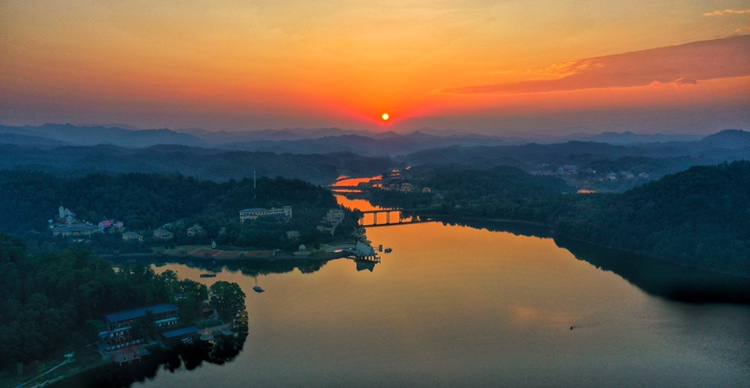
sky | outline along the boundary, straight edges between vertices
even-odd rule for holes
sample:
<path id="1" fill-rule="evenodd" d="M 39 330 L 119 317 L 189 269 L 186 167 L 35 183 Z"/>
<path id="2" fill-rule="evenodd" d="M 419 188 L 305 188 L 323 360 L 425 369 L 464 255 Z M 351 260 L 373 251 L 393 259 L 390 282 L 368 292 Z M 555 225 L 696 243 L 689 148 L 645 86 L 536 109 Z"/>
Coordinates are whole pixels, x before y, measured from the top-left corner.
<path id="1" fill-rule="evenodd" d="M 498 135 L 560 135 L 578 132 L 629 131 L 640 133 L 710 134 L 727 128 L 750 128 L 750 2 L 742 1 L 682 0 L 667 1 L 463 0 L 234 1 L 2 0 L 0 12 L 0 125 L 39 125 L 45 123 L 123 125 L 145 128 L 198 128 L 229 131 L 333 127 L 362 130 L 408 132 L 424 128 Z M 390 115 L 388 122 L 381 119 L 383 112 Z"/>

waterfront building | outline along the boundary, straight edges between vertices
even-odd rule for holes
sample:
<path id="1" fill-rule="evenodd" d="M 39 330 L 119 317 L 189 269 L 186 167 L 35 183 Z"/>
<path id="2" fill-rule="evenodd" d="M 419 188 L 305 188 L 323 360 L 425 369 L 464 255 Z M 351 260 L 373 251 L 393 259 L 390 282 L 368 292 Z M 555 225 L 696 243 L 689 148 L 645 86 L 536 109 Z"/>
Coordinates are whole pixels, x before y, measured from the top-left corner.
<path id="1" fill-rule="evenodd" d="M 179 320 L 179 309 L 176 305 L 168 303 L 153 305 L 134 309 L 116 312 L 105 315 L 105 320 L 111 331 L 124 328 L 129 328 L 137 320 L 144 318 L 147 314 L 150 311 L 157 326 L 162 327 L 176 324 Z"/>
<path id="2" fill-rule="evenodd" d="M 273 208 L 269 209 L 261 208 L 252 208 L 240 210 L 239 213 L 240 222 L 243 223 L 247 220 L 255 220 L 260 217 L 275 216 L 282 216 L 288 219 L 292 218 L 292 206 L 284 206 L 281 208 Z"/>

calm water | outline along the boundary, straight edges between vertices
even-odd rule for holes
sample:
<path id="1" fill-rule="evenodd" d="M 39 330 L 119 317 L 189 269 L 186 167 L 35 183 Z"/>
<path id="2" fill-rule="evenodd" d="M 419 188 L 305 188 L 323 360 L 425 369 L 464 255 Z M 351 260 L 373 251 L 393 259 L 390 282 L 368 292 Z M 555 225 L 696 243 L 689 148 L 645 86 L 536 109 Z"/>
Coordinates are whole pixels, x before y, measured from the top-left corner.
<path id="1" fill-rule="evenodd" d="M 226 269 L 213 279 L 198 278 L 205 271 L 174 263 L 156 268 L 157 272 L 169 269 L 209 285 L 220 279 L 239 283 L 247 295 L 250 331 L 241 353 L 223 366 L 204 362 L 194 369 L 159 370 L 154 378 L 134 385 L 140 387 L 355 386 L 709 386 L 750 386 L 750 307 L 744 305 L 680 303 L 650 294 L 610 270 L 602 270 L 557 245 L 553 239 L 436 223 L 371 228 L 366 232 L 374 244 L 393 248 L 371 272 L 346 259 L 330 261 L 317 271 L 269 273 L 255 277 Z M 369 204 L 341 199 L 348 206 L 368 209 Z M 267 292 L 258 295 L 251 290 L 257 281 Z M 245 269 L 246 274 L 258 273 L 258 269 Z"/>

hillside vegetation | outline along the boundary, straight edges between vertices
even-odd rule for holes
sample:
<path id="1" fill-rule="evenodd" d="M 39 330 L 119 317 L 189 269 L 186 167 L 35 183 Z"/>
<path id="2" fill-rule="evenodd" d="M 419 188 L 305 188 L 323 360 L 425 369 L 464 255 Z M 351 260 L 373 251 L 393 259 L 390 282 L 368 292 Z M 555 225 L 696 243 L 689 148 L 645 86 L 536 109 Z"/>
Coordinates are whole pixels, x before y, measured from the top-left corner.
<path id="1" fill-rule="evenodd" d="M 57 218 L 58 207 L 63 206 L 76 213 L 76 218 L 97 225 L 100 221 L 112 219 L 123 221 L 127 230 L 146 234 L 166 224 L 176 234 L 170 244 L 210 244 L 213 238 L 220 245 L 265 248 L 296 248 L 301 243 L 312 244 L 333 236 L 320 233 L 316 228 L 329 208 L 339 208 L 334 197 L 327 189 L 296 179 L 260 178 L 255 185 L 252 179 L 219 183 L 176 175 L 168 175 L 135 173 L 110 175 L 100 173 L 77 177 L 62 177 L 40 172 L 0 170 L 0 196 L 5 199 L 0 202 L 0 232 L 14 233 L 29 241 L 50 241 L 62 243 L 64 239 L 53 239 L 48 229 L 48 220 Z M 293 207 L 293 217 L 285 222 L 272 218 L 240 223 L 239 210 L 247 208 L 278 208 L 289 205 Z M 139 246 L 123 242 L 119 234 L 96 233 L 90 236 L 96 246 L 106 251 L 135 249 Z M 336 231 L 337 235 L 351 233 L 356 222 L 350 215 Z M 198 223 L 205 229 L 205 234 L 188 239 L 184 229 Z M 285 232 L 290 230 L 300 231 L 301 235 L 299 241 L 287 241 Z"/>
<path id="2" fill-rule="evenodd" d="M 570 188 L 555 178 L 531 175 L 510 167 L 483 171 L 435 167 L 428 173 L 418 172 L 405 177 L 416 187 L 430 187 L 433 191 L 428 195 L 422 193 L 393 195 L 374 193 L 373 200 L 389 199 L 388 206 L 409 205 L 415 205 L 411 199 L 418 198 L 420 206 L 432 206 L 445 215 L 504 219 L 532 222 L 553 226 L 557 233 L 580 240 L 613 248 L 634 252 L 669 262 L 728 273 L 750 276 L 750 161 L 739 161 L 713 166 L 697 166 L 619 194 L 565 194 Z"/>
<path id="3" fill-rule="evenodd" d="M 0 233 L 0 290 L 3 296 L 0 306 L 0 363 L 0 372 L 7 370 L 21 371 L 28 364 L 96 341 L 98 332 L 107 328 L 96 325 L 106 313 L 164 302 L 176 303 L 181 309 L 182 318 L 187 321 L 198 317 L 198 306 L 208 295 L 205 285 L 189 280 L 178 280 L 175 273 L 170 271 L 158 275 L 149 267 L 126 267 L 116 272 L 109 262 L 92 256 L 89 250 L 78 246 L 71 249 L 38 255 L 29 255 L 20 240 Z M 185 297 L 176 301 L 174 293 L 181 293 Z"/>

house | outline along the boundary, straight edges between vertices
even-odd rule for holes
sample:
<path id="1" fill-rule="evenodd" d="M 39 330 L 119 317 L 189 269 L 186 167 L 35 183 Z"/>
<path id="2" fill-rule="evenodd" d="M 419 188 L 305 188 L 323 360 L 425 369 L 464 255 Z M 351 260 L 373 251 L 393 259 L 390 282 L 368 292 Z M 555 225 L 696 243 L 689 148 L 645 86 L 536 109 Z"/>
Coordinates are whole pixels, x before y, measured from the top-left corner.
<path id="1" fill-rule="evenodd" d="M 72 236 L 85 236 L 90 237 L 92 233 L 96 233 L 100 232 L 99 228 L 93 225 L 80 223 L 69 223 L 71 224 L 59 225 L 55 225 L 51 227 L 51 229 L 53 236 L 61 236 L 65 237 Z"/>
<path id="2" fill-rule="evenodd" d="M 191 227 L 187 228 L 187 235 L 192 237 L 197 235 L 201 235 L 205 233 L 204 229 L 200 225 L 196 223 Z"/>
<path id="3" fill-rule="evenodd" d="M 105 315 L 106 330 L 99 332 L 99 337 L 106 342 L 102 345 L 104 350 L 120 349 L 132 344 L 143 342 L 141 338 L 132 338 L 130 331 L 135 322 L 142 320 L 149 314 L 153 319 L 154 324 L 158 327 L 165 327 L 177 325 L 179 321 L 179 308 L 173 304 L 165 303 L 116 312 Z"/>
<path id="4" fill-rule="evenodd" d="M 345 216 L 344 210 L 339 208 L 331 208 L 333 209 L 329 209 L 326 215 L 326 221 L 332 224 L 338 224 L 342 222 Z"/>
<path id="5" fill-rule="evenodd" d="M 118 221 L 111 219 L 110 220 L 106 220 L 99 222 L 98 226 L 101 232 L 107 231 L 111 233 L 117 232 L 121 232 L 124 228 L 124 224 L 122 221 Z"/>
<path id="6" fill-rule="evenodd" d="M 315 228 L 319 231 L 323 233 L 329 233 L 332 235 L 336 234 L 335 233 L 336 225 L 329 227 L 323 225 L 319 225 Z"/>
<path id="7" fill-rule="evenodd" d="M 174 237 L 173 233 L 168 230 L 161 228 L 157 229 L 153 233 L 154 238 L 162 240 L 169 240 L 173 238 Z"/>
<path id="8" fill-rule="evenodd" d="M 134 309 L 116 312 L 105 315 L 105 321 L 110 332 L 121 331 L 130 329 L 134 322 L 144 318 L 149 311 L 154 319 L 154 323 L 159 327 L 176 325 L 179 320 L 179 308 L 173 304 L 167 303 L 160 304 L 136 308 Z"/>
<path id="9" fill-rule="evenodd" d="M 69 217 L 75 218 L 76 214 L 71 211 L 67 208 L 62 207 L 61 205 L 58 210 L 59 211 L 58 218 L 62 220 L 66 220 Z"/>
<path id="10" fill-rule="evenodd" d="M 198 337 L 201 330 L 195 326 L 191 326 L 189 327 L 183 328 L 165 332 L 161 335 L 164 339 L 165 344 L 170 345 L 175 345 L 180 343 L 184 343 L 189 344 L 194 342 Z"/>
<path id="11" fill-rule="evenodd" d="M 255 220 L 260 217 L 275 216 L 282 216 L 288 219 L 292 218 L 292 206 L 284 206 L 280 209 L 276 208 L 267 209 L 263 208 L 252 208 L 240 210 L 239 213 L 240 222 L 243 223 L 247 220 Z"/>
<path id="12" fill-rule="evenodd" d="M 143 236 L 135 232 L 126 232 L 122 234 L 122 237 L 123 241 L 131 241 L 136 240 L 140 242 L 143 242 Z"/>

